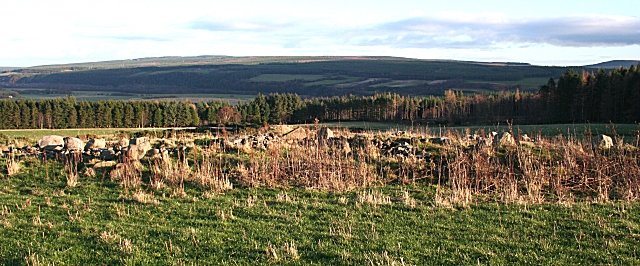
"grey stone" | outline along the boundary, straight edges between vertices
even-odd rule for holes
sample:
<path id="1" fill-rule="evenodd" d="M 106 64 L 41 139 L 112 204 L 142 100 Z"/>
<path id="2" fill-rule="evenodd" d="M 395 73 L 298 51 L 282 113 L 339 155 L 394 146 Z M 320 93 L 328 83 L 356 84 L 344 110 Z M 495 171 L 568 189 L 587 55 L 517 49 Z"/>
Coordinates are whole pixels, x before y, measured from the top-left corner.
<path id="1" fill-rule="evenodd" d="M 493 143 L 494 146 L 512 146 L 516 145 L 516 141 L 514 137 L 508 132 L 501 132 L 494 136 Z"/>
<path id="2" fill-rule="evenodd" d="M 65 144 L 64 139 L 62 136 L 54 135 L 48 135 L 50 136 L 45 136 L 40 139 L 37 143 L 39 148 L 42 149 L 49 151 L 56 149 L 58 147 L 62 148 Z"/>
<path id="3" fill-rule="evenodd" d="M 87 142 L 84 148 L 85 151 L 97 149 L 102 149 L 106 148 L 106 143 L 105 139 L 99 138 L 101 139 L 91 139 L 88 141 Z"/>
<path id="4" fill-rule="evenodd" d="M 609 136 L 603 134 L 599 134 L 601 135 L 598 135 L 594 138 L 593 143 L 594 148 L 604 149 L 608 149 L 612 147 L 613 147 L 613 139 Z"/>
<path id="5" fill-rule="evenodd" d="M 72 137 L 66 137 L 62 140 L 64 140 L 64 148 L 69 151 L 83 151 L 85 145 L 83 141 L 78 138 Z"/>
<path id="6" fill-rule="evenodd" d="M 148 137 L 141 137 L 139 138 L 134 138 L 129 141 L 129 145 L 127 154 L 129 158 L 130 159 L 134 160 L 138 160 L 144 157 L 149 150 L 151 149 L 151 145 Z"/>

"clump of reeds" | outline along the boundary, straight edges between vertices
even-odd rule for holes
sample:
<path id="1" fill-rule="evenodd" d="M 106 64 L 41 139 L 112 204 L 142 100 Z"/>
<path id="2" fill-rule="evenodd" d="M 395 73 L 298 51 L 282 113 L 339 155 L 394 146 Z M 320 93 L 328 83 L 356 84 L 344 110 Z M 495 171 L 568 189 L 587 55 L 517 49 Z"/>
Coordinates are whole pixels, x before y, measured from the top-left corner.
<path id="1" fill-rule="evenodd" d="M 182 184 L 186 181 L 190 181 L 191 177 L 192 171 L 189 165 L 186 155 L 182 154 L 178 154 L 178 158 L 174 160 L 169 157 L 165 155 L 160 158 L 162 159 L 154 160 L 153 162 L 153 166 L 151 170 L 153 178 L 160 179 L 165 182 L 172 186 L 178 186 Z"/>
<path id="2" fill-rule="evenodd" d="M 365 254 L 365 258 L 367 259 L 368 263 L 368 265 L 389 266 L 405 266 L 404 259 L 401 257 L 399 261 L 396 260 L 389 255 L 387 251 L 385 251 L 381 253 L 377 253 Z"/>
<path id="3" fill-rule="evenodd" d="M 69 187 L 73 187 L 77 186 L 78 182 L 79 175 L 78 174 L 78 164 L 75 160 L 71 159 L 66 161 L 64 167 L 64 171 L 66 179 L 67 186 Z"/>
<path id="4" fill-rule="evenodd" d="M 230 181 L 226 174 L 222 171 L 221 167 L 221 163 L 217 157 L 205 154 L 202 162 L 196 165 L 192 180 L 193 179 L 198 184 L 203 187 L 215 192 L 220 192 L 232 189 L 233 185 Z"/>
<path id="5" fill-rule="evenodd" d="M 16 160 L 15 156 L 12 153 L 6 161 L 6 168 L 8 176 L 14 176 L 18 174 L 22 168 L 20 161 Z"/>
<path id="6" fill-rule="evenodd" d="M 146 193 L 145 191 L 141 190 L 137 190 L 132 196 L 134 200 L 140 203 L 145 204 L 150 204 L 154 205 L 159 204 L 159 200 L 155 198 L 153 194 Z"/>
<path id="7" fill-rule="evenodd" d="M 248 161 L 239 163 L 233 173 L 240 184 L 248 186 L 287 187 L 293 186 L 335 191 L 346 191 L 370 186 L 378 182 L 378 176 L 374 171 L 372 166 L 365 162 L 356 160 L 351 153 L 347 154 L 339 150 L 317 146 L 312 143 L 307 143 L 303 145 L 275 145 L 263 156 L 253 156 Z"/>
<path id="8" fill-rule="evenodd" d="M 392 203 L 391 197 L 383 194 L 383 193 L 379 191 L 370 190 L 368 191 L 364 191 L 360 193 L 358 193 L 357 200 L 360 203 L 365 203 L 373 205 L 387 205 Z"/>
<path id="9" fill-rule="evenodd" d="M 605 202 L 614 199 L 633 201 L 640 199 L 640 160 L 638 148 L 619 145 L 605 150 L 593 145 L 590 138 L 586 138 L 557 136 L 550 141 L 537 136 L 537 143 L 533 144 L 475 149 L 461 147 L 445 150 L 439 173 L 436 201 L 443 205 L 452 204 L 466 204 L 478 200 L 482 201 L 489 200 L 510 203 L 541 203 L 549 201 L 572 202 L 574 196 L 586 201 Z"/>
<path id="10" fill-rule="evenodd" d="M 117 164 L 113 170 L 109 174 L 112 181 L 118 181 L 125 190 L 130 188 L 134 188 L 140 186 L 142 182 L 142 164 L 138 161 L 128 161 L 126 162 Z"/>

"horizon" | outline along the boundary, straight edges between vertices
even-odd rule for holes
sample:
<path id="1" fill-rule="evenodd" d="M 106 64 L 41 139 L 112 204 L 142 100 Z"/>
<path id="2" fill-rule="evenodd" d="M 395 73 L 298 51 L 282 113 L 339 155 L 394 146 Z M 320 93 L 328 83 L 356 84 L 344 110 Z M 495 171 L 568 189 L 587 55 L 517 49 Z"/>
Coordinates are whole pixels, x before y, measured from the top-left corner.
<path id="1" fill-rule="evenodd" d="M 303 55 L 299 56 L 298 55 L 284 56 L 275 55 L 271 56 L 256 56 L 250 55 L 240 56 L 218 55 L 198 55 L 176 56 L 168 55 L 166 56 L 158 56 L 134 58 L 112 59 L 101 61 L 85 61 L 37 65 L 29 66 L 10 66 L 0 65 L 0 68 L 13 68 L 17 69 L 38 67 L 55 66 L 60 66 L 82 64 L 101 63 L 123 61 L 127 61 L 151 59 L 174 58 L 186 58 L 209 57 L 231 57 L 238 58 L 261 57 L 339 57 L 343 58 L 356 57 L 371 57 L 369 58 L 382 57 L 397 58 L 413 60 L 438 61 L 471 62 L 470 63 L 494 63 L 527 64 L 532 66 L 553 67 L 580 67 L 616 61 L 636 61 L 636 64 L 640 64 L 640 59 L 616 59 L 580 65 L 540 65 L 527 62 L 503 61 L 479 61 L 465 60 L 447 59 L 415 58 L 394 56 L 378 55 L 365 56 L 357 55 L 343 55 L 339 56 L 331 55 L 307 56 Z"/>
<path id="2" fill-rule="evenodd" d="M 360 0 L 347 2 L 328 0 L 321 4 L 303 1 L 277 0 L 269 2 L 245 0 L 228 3 L 194 0 L 186 0 L 180 4 L 170 1 L 129 1 L 117 0 L 107 4 L 73 0 L 50 1 L 38 0 L 4 2 L 5 9 L 24 12 L 8 12 L 0 18 L 0 22 L 7 26 L 0 38 L 4 48 L 0 52 L 0 67 L 26 67 L 176 56 L 185 57 L 214 54 L 239 57 L 250 56 L 383 56 L 430 60 L 449 60 L 483 62 L 519 62 L 542 66 L 581 66 L 616 60 L 640 60 L 640 6 L 629 0 L 617 1 L 605 5 L 595 0 L 561 2 L 544 0 L 533 3 L 515 3 L 505 0 L 477 1 L 450 1 L 433 5 L 427 1 L 401 0 L 393 2 Z"/>

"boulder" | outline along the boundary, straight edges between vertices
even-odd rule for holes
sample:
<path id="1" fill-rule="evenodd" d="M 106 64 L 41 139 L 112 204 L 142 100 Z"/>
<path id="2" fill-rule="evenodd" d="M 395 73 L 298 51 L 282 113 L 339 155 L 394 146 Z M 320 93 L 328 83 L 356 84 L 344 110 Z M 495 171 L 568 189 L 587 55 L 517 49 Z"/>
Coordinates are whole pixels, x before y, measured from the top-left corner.
<path id="1" fill-rule="evenodd" d="M 613 139 L 609 136 L 602 134 L 598 135 L 593 139 L 593 144 L 594 148 L 603 149 L 608 149 L 612 147 L 613 147 Z"/>
<path id="2" fill-rule="evenodd" d="M 100 159 L 106 161 L 110 161 L 115 160 L 116 156 L 115 152 L 114 151 L 109 149 L 110 150 L 102 150 L 100 153 Z"/>
<path id="3" fill-rule="evenodd" d="M 435 138 L 430 138 L 429 140 L 431 143 L 443 145 L 450 145 L 451 143 L 451 139 L 447 137 L 437 137 Z"/>
<path id="4" fill-rule="evenodd" d="M 106 148 L 106 143 L 105 139 L 99 138 L 101 139 L 91 139 L 88 141 L 87 142 L 84 148 L 85 151 L 97 149 L 102 149 Z"/>
<path id="5" fill-rule="evenodd" d="M 57 150 L 61 150 L 63 146 L 64 147 L 65 143 L 64 139 L 62 136 L 54 135 L 48 135 L 50 136 L 45 136 L 38 140 L 37 144 L 40 149 L 43 149 L 48 151 Z"/>
<path id="6" fill-rule="evenodd" d="M 282 139 L 285 140 L 301 140 L 307 137 L 307 132 L 304 128 L 300 127 L 299 127 L 283 135 Z"/>
<path id="7" fill-rule="evenodd" d="M 318 130 L 317 135 L 317 139 L 322 142 L 324 142 L 328 140 L 329 139 L 334 137 L 333 131 L 330 129 L 326 127 L 322 127 L 322 128 Z"/>
<path id="8" fill-rule="evenodd" d="M 83 150 L 85 146 L 84 142 L 78 138 L 72 137 L 66 137 L 62 140 L 64 140 L 64 148 L 69 151 L 83 151 Z"/>
<path id="9" fill-rule="evenodd" d="M 515 146 L 516 144 L 516 140 L 511 133 L 507 132 L 501 132 L 493 136 L 493 146 L 499 147 L 502 146 Z"/>
<path id="10" fill-rule="evenodd" d="M 514 146 L 516 145 L 516 141 L 514 137 L 508 132 L 501 132 L 497 134 L 496 134 L 493 139 L 493 145 L 497 147 L 504 146 Z"/>
<path id="11" fill-rule="evenodd" d="M 93 167 L 96 168 L 101 168 L 112 167 L 116 165 L 117 163 L 114 161 L 103 161 L 105 162 L 100 162 L 95 164 Z"/>
<path id="12" fill-rule="evenodd" d="M 347 138 L 343 137 L 339 138 L 332 138 L 327 140 L 327 142 L 328 146 L 332 148 L 332 149 L 341 150 L 342 152 L 347 154 L 352 152 L 352 150 Z"/>
<path id="13" fill-rule="evenodd" d="M 129 141 L 128 155 L 129 159 L 136 160 L 138 160 L 144 157 L 149 150 L 151 149 L 151 145 L 148 137 L 142 137 L 138 138 L 134 138 Z"/>
<path id="14" fill-rule="evenodd" d="M 129 141 L 130 143 L 129 139 L 125 138 L 123 138 L 118 141 L 118 144 L 121 148 L 129 146 Z"/>
<path id="15" fill-rule="evenodd" d="M 3 153 L 9 153 L 10 149 L 11 150 L 9 146 L 5 145 L 0 145 L 0 156 Z"/>

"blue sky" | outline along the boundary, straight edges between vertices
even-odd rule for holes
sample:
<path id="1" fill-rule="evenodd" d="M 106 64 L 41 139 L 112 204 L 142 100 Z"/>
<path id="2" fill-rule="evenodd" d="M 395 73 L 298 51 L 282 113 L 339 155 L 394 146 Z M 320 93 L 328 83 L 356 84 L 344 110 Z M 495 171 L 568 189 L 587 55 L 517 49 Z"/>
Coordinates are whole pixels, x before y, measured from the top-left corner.
<path id="1" fill-rule="evenodd" d="M 524 62 L 541 65 L 582 65 L 617 59 L 640 60 L 640 5 L 633 1 L 549 1 L 545 0 L 527 1 L 404 1 L 348 0 L 298 1 L 281 0 L 259 1 L 242 0 L 230 1 L 200 1 L 192 0 L 170 1 L 67 1 L 1 0 L 0 66 L 25 66 L 166 56 L 222 55 L 241 56 L 333 55 L 392 56 L 427 59 L 452 59 L 459 60 Z"/>

